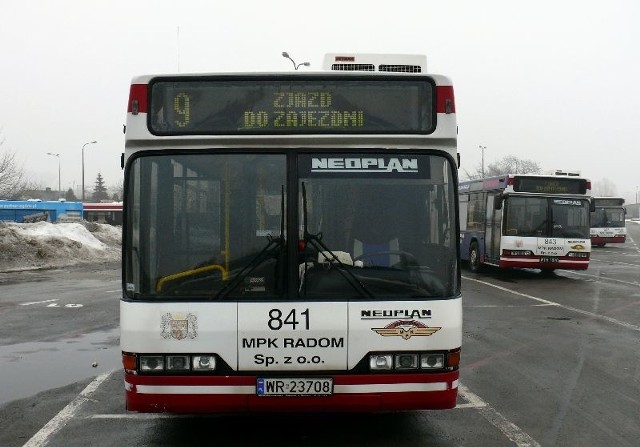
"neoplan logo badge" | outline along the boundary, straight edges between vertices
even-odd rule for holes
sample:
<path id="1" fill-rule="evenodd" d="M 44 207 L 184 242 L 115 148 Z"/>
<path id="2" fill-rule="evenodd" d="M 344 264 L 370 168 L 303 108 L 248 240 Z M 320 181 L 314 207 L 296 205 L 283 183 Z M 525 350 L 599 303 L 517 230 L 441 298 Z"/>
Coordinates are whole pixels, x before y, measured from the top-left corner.
<path id="1" fill-rule="evenodd" d="M 399 336 L 406 340 L 414 336 L 430 336 L 442 328 L 440 327 L 429 327 L 420 322 L 413 320 L 399 320 L 389 324 L 383 328 L 373 328 L 371 329 L 383 337 L 392 336 Z"/>

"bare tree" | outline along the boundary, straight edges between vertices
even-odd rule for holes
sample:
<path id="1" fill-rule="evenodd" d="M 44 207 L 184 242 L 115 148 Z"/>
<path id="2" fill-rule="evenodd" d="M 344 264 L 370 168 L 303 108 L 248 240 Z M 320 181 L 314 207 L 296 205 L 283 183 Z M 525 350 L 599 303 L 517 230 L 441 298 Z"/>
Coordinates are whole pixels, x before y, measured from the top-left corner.
<path id="1" fill-rule="evenodd" d="M 123 194 L 124 188 L 122 179 L 120 179 L 118 183 L 111 185 L 108 189 L 111 194 L 114 201 L 122 201 L 123 199 Z"/>
<path id="2" fill-rule="evenodd" d="M 27 182 L 24 177 L 24 171 L 17 163 L 15 153 L 5 152 L 0 155 L 0 198 L 9 199 L 17 199 L 27 188 Z"/>
<path id="3" fill-rule="evenodd" d="M 524 159 L 520 159 L 513 155 L 509 155 L 502 159 L 488 165 L 484 170 L 484 177 L 490 177 L 505 174 L 534 174 L 541 173 L 541 169 L 536 161 Z M 470 180 L 483 178 L 483 173 L 482 166 L 478 165 L 473 172 L 469 172 L 463 169 L 463 175 L 460 176 Z"/>
<path id="4" fill-rule="evenodd" d="M 614 183 L 610 179 L 604 178 L 597 181 L 594 181 L 592 185 L 593 188 L 592 193 L 594 196 L 605 197 L 613 197 L 617 195 L 617 189 Z"/>

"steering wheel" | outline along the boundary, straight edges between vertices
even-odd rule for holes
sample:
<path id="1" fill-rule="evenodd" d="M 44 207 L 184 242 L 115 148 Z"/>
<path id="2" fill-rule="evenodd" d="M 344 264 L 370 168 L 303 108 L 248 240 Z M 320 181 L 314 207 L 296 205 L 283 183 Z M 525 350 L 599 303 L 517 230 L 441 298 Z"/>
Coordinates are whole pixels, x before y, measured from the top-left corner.
<path id="1" fill-rule="evenodd" d="M 380 251 L 364 253 L 354 258 L 354 262 L 359 260 L 363 260 L 369 258 L 381 256 L 391 256 L 395 255 L 403 258 L 403 264 L 408 264 L 407 260 L 408 261 L 412 261 L 416 265 L 420 265 L 418 259 L 412 254 L 408 252 L 400 250 L 383 250 L 385 251 Z"/>
<path id="2" fill-rule="evenodd" d="M 423 286 L 430 290 L 434 291 L 440 295 L 444 295 L 446 292 L 446 288 L 441 280 L 431 269 L 426 266 L 421 266 L 417 258 L 412 254 L 408 252 L 400 250 L 388 250 L 384 251 L 365 253 L 353 259 L 355 261 L 378 256 L 395 255 L 402 257 L 404 266 L 409 267 L 410 275 L 416 280 L 416 284 Z M 410 268 L 410 264 L 418 268 L 416 269 Z"/>

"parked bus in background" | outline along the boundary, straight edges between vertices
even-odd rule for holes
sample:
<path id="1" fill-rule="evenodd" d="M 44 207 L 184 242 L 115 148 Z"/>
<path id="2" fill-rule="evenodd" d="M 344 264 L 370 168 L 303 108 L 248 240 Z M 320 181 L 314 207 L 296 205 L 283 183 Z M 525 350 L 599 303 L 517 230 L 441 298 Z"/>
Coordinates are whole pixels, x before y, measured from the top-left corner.
<path id="1" fill-rule="evenodd" d="M 606 197 L 594 197 L 593 200 L 595 209 L 591 212 L 590 231 L 590 237 L 592 246 L 598 246 L 603 247 L 608 243 L 624 243 L 626 240 L 626 227 L 625 220 L 626 210 L 623 206 L 625 202 L 624 198 Z"/>
<path id="2" fill-rule="evenodd" d="M 489 178 L 462 182 L 459 186 L 461 255 L 463 261 L 467 261 L 471 271 L 476 272 L 485 264 L 503 268 L 533 268 L 548 272 L 558 269 L 584 270 L 588 268 L 591 249 L 589 234 L 589 221 L 591 181 L 572 173 L 563 173 L 559 175 L 507 174 Z"/>
<path id="3" fill-rule="evenodd" d="M 311 72 L 148 75 L 133 78 L 128 105 L 124 158 L 123 291 L 120 314 L 126 409 L 138 412 L 204 413 L 264 411 L 381 411 L 454 408 L 456 404 L 462 331 L 457 200 L 457 127 L 452 83 L 446 76 L 425 74 L 426 57 L 328 54 L 324 71 Z"/>
<path id="4" fill-rule="evenodd" d="M 122 202 L 106 202 L 102 203 L 83 203 L 83 218 L 87 221 L 113 225 L 116 226 L 121 226 L 123 221 L 123 206 Z"/>

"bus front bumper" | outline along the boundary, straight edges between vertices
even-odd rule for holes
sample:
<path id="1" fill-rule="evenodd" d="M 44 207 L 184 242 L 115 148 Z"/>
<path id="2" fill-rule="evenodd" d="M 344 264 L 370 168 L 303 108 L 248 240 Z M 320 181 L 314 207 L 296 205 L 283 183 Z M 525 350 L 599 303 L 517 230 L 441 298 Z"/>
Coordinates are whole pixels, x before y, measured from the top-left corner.
<path id="1" fill-rule="evenodd" d="M 450 409 L 456 407 L 459 371 L 452 372 L 417 374 L 333 375 L 333 394 L 326 396 L 258 396 L 256 392 L 257 376 L 146 376 L 125 374 L 126 409 L 133 412 L 152 413 L 228 413 L 277 411 L 282 412 L 376 412 L 418 410 Z"/>

